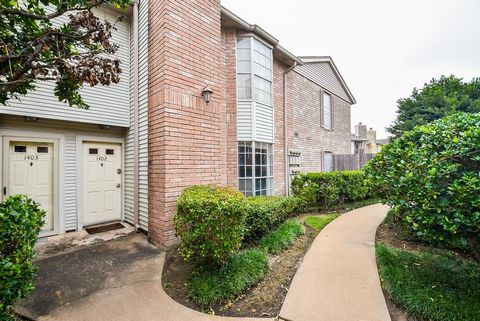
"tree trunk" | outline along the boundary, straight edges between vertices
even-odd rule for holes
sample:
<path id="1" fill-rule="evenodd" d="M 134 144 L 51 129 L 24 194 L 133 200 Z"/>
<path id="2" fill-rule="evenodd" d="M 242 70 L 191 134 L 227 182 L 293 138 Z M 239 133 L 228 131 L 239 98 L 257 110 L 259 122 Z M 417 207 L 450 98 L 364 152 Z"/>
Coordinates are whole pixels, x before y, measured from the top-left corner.
<path id="1" fill-rule="evenodd" d="M 478 238 L 480 234 L 480 231 L 477 231 L 470 239 L 470 247 L 476 261 L 480 264 L 480 250 L 479 245 Z"/>

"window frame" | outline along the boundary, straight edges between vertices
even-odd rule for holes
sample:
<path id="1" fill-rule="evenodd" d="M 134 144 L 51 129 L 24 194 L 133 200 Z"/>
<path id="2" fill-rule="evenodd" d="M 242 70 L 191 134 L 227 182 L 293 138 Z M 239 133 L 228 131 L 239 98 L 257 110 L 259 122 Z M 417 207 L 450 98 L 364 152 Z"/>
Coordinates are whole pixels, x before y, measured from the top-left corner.
<path id="1" fill-rule="evenodd" d="M 334 157 L 334 153 L 330 151 L 324 151 L 323 154 L 322 163 L 323 161 L 322 171 L 325 172 L 334 172 L 335 170 L 335 164 Z M 331 170 L 327 171 L 326 168 L 326 157 L 327 155 L 331 155 Z"/>
<path id="2" fill-rule="evenodd" d="M 333 117 L 334 117 L 333 104 L 333 94 L 327 91 L 323 90 L 321 92 L 321 127 L 328 131 L 333 131 L 334 122 Z M 327 125 L 325 118 L 325 96 L 329 96 L 329 110 L 330 108 L 329 114 L 330 120 L 328 128 L 326 125 Z"/>
<path id="3" fill-rule="evenodd" d="M 274 194 L 274 145 L 270 143 L 250 141 L 239 141 L 237 145 L 238 159 L 238 189 L 247 196 L 272 195 Z M 260 180 L 260 189 L 257 189 L 257 181 Z M 265 166 L 266 170 L 266 175 L 261 174 Z M 262 188 L 262 180 L 265 180 L 265 188 Z M 250 155 L 250 163 L 247 162 L 247 155 Z M 240 147 L 244 147 L 244 153 L 240 152 Z M 247 153 L 247 147 L 250 147 L 251 153 Z M 257 147 L 260 147 L 261 153 L 257 152 Z M 263 164 L 263 160 L 264 156 L 266 160 L 266 164 Z M 260 160 L 257 164 L 257 154 Z M 260 170 L 260 175 L 258 175 L 257 170 Z M 250 170 L 251 176 L 247 176 Z M 266 149 L 266 154 L 262 152 Z M 251 187 L 251 190 L 250 190 L 246 187 Z M 246 183 L 242 183 L 243 180 Z M 242 162 L 242 157 L 243 159 L 243 165 Z"/>
<path id="4" fill-rule="evenodd" d="M 236 56 L 236 86 L 237 100 L 243 102 L 253 102 L 268 106 L 273 107 L 273 63 L 273 47 L 267 43 L 260 39 L 254 35 L 250 34 L 247 34 L 237 37 L 236 45 L 237 47 Z M 255 41 L 264 46 L 270 50 L 270 67 L 269 65 L 270 73 L 270 79 L 267 79 L 261 75 L 255 72 L 255 68 L 254 53 L 256 51 L 254 47 Z M 245 39 L 250 39 L 250 73 L 244 72 L 239 72 L 238 67 L 239 58 L 238 51 L 238 43 Z M 260 78 L 260 79 L 269 83 L 269 103 L 262 102 L 256 99 L 256 77 Z M 249 75 L 251 82 L 251 98 L 239 98 L 239 75 Z M 262 53 L 258 52 L 259 54 L 264 56 Z"/>

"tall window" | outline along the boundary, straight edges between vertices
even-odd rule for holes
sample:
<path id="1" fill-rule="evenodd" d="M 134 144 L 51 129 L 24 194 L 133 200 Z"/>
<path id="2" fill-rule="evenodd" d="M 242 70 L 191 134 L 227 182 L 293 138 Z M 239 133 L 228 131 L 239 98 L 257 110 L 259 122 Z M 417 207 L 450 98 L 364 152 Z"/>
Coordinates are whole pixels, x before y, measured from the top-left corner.
<path id="1" fill-rule="evenodd" d="M 252 100 L 270 106 L 272 105 L 272 88 L 273 70 L 272 66 L 273 56 L 272 49 L 253 37 L 239 38 L 237 45 L 237 91 L 239 100 Z"/>
<path id="2" fill-rule="evenodd" d="M 323 167 L 324 172 L 332 172 L 334 169 L 333 157 L 333 153 L 331 152 L 324 152 L 324 169 Z"/>
<path id="3" fill-rule="evenodd" d="M 325 129 L 330 130 L 332 129 L 332 110 L 331 95 L 327 93 L 323 93 L 323 97 L 322 101 L 323 105 L 323 113 L 322 117 L 323 123 L 322 125 Z"/>
<path id="4" fill-rule="evenodd" d="M 257 195 L 271 195 L 273 192 L 273 144 L 255 142 L 238 142 L 239 172 L 239 190 L 248 196 Z"/>

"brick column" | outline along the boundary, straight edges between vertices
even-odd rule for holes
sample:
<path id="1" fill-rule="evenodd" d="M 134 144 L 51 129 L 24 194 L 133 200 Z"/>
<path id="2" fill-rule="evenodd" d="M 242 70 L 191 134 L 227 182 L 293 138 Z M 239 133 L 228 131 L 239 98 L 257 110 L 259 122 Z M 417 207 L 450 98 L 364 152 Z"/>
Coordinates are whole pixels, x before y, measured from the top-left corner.
<path id="1" fill-rule="evenodd" d="M 220 0 L 197 0 L 193 1 L 159 0 L 149 2 L 149 95 L 148 102 L 149 132 L 149 236 L 152 243 L 161 246 L 171 246 L 177 242 L 174 231 L 173 218 L 176 211 L 176 200 L 185 187 L 196 184 L 212 184 L 227 185 L 227 128 L 226 117 L 224 57 L 222 50 Z M 207 105 L 201 94 L 207 84 L 214 92 L 211 102 Z"/>

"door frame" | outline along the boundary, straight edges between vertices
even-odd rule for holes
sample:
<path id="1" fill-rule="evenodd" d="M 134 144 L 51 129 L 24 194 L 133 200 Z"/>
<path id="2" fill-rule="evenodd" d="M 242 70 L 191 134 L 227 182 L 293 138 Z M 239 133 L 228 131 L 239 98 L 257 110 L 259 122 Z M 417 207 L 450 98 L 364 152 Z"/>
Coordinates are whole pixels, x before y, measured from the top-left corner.
<path id="1" fill-rule="evenodd" d="M 0 158 L 2 161 L 2 168 L 0 171 L 0 180 L 2 188 L 8 184 L 10 164 L 10 144 L 12 141 L 36 143 L 52 143 L 54 148 L 53 157 L 53 200 L 53 209 L 54 207 L 53 219 L 54 229 L 51 231 L 40 232 L 40 237 L 47 237 L 60 234 L 65 232 L 64 221 L 64 138 L 65 139 L 63 135 L 54 134 L 42 132 L 21 130 L 0 130 L 0 144 L 2 145 L 0 149 Z M 0 199 L 4 199 L 3 191 L 2 193 Z"/>
<path id="2" fill-rule="evenodd" d="M 109 143 L 120 144 L 121 148 L 121 167 L 122 171 L 121 176 L 121 209 L 120 220 L 123 221 L 125 220 L 125 149 L 125 143 L 123 138 L 97 136 L 83 135 L 78 135 L 76 138 L 76 147 L 77 161 L 76 165 L 77 169 L 77 230 L 82 231 L 84 226 L 83 221 L 83 202 L 84 198 L 83 191 L 83 172 L 84 168 L 83 159 L 83 143 L 103 143 L 107 144 Z"/>

